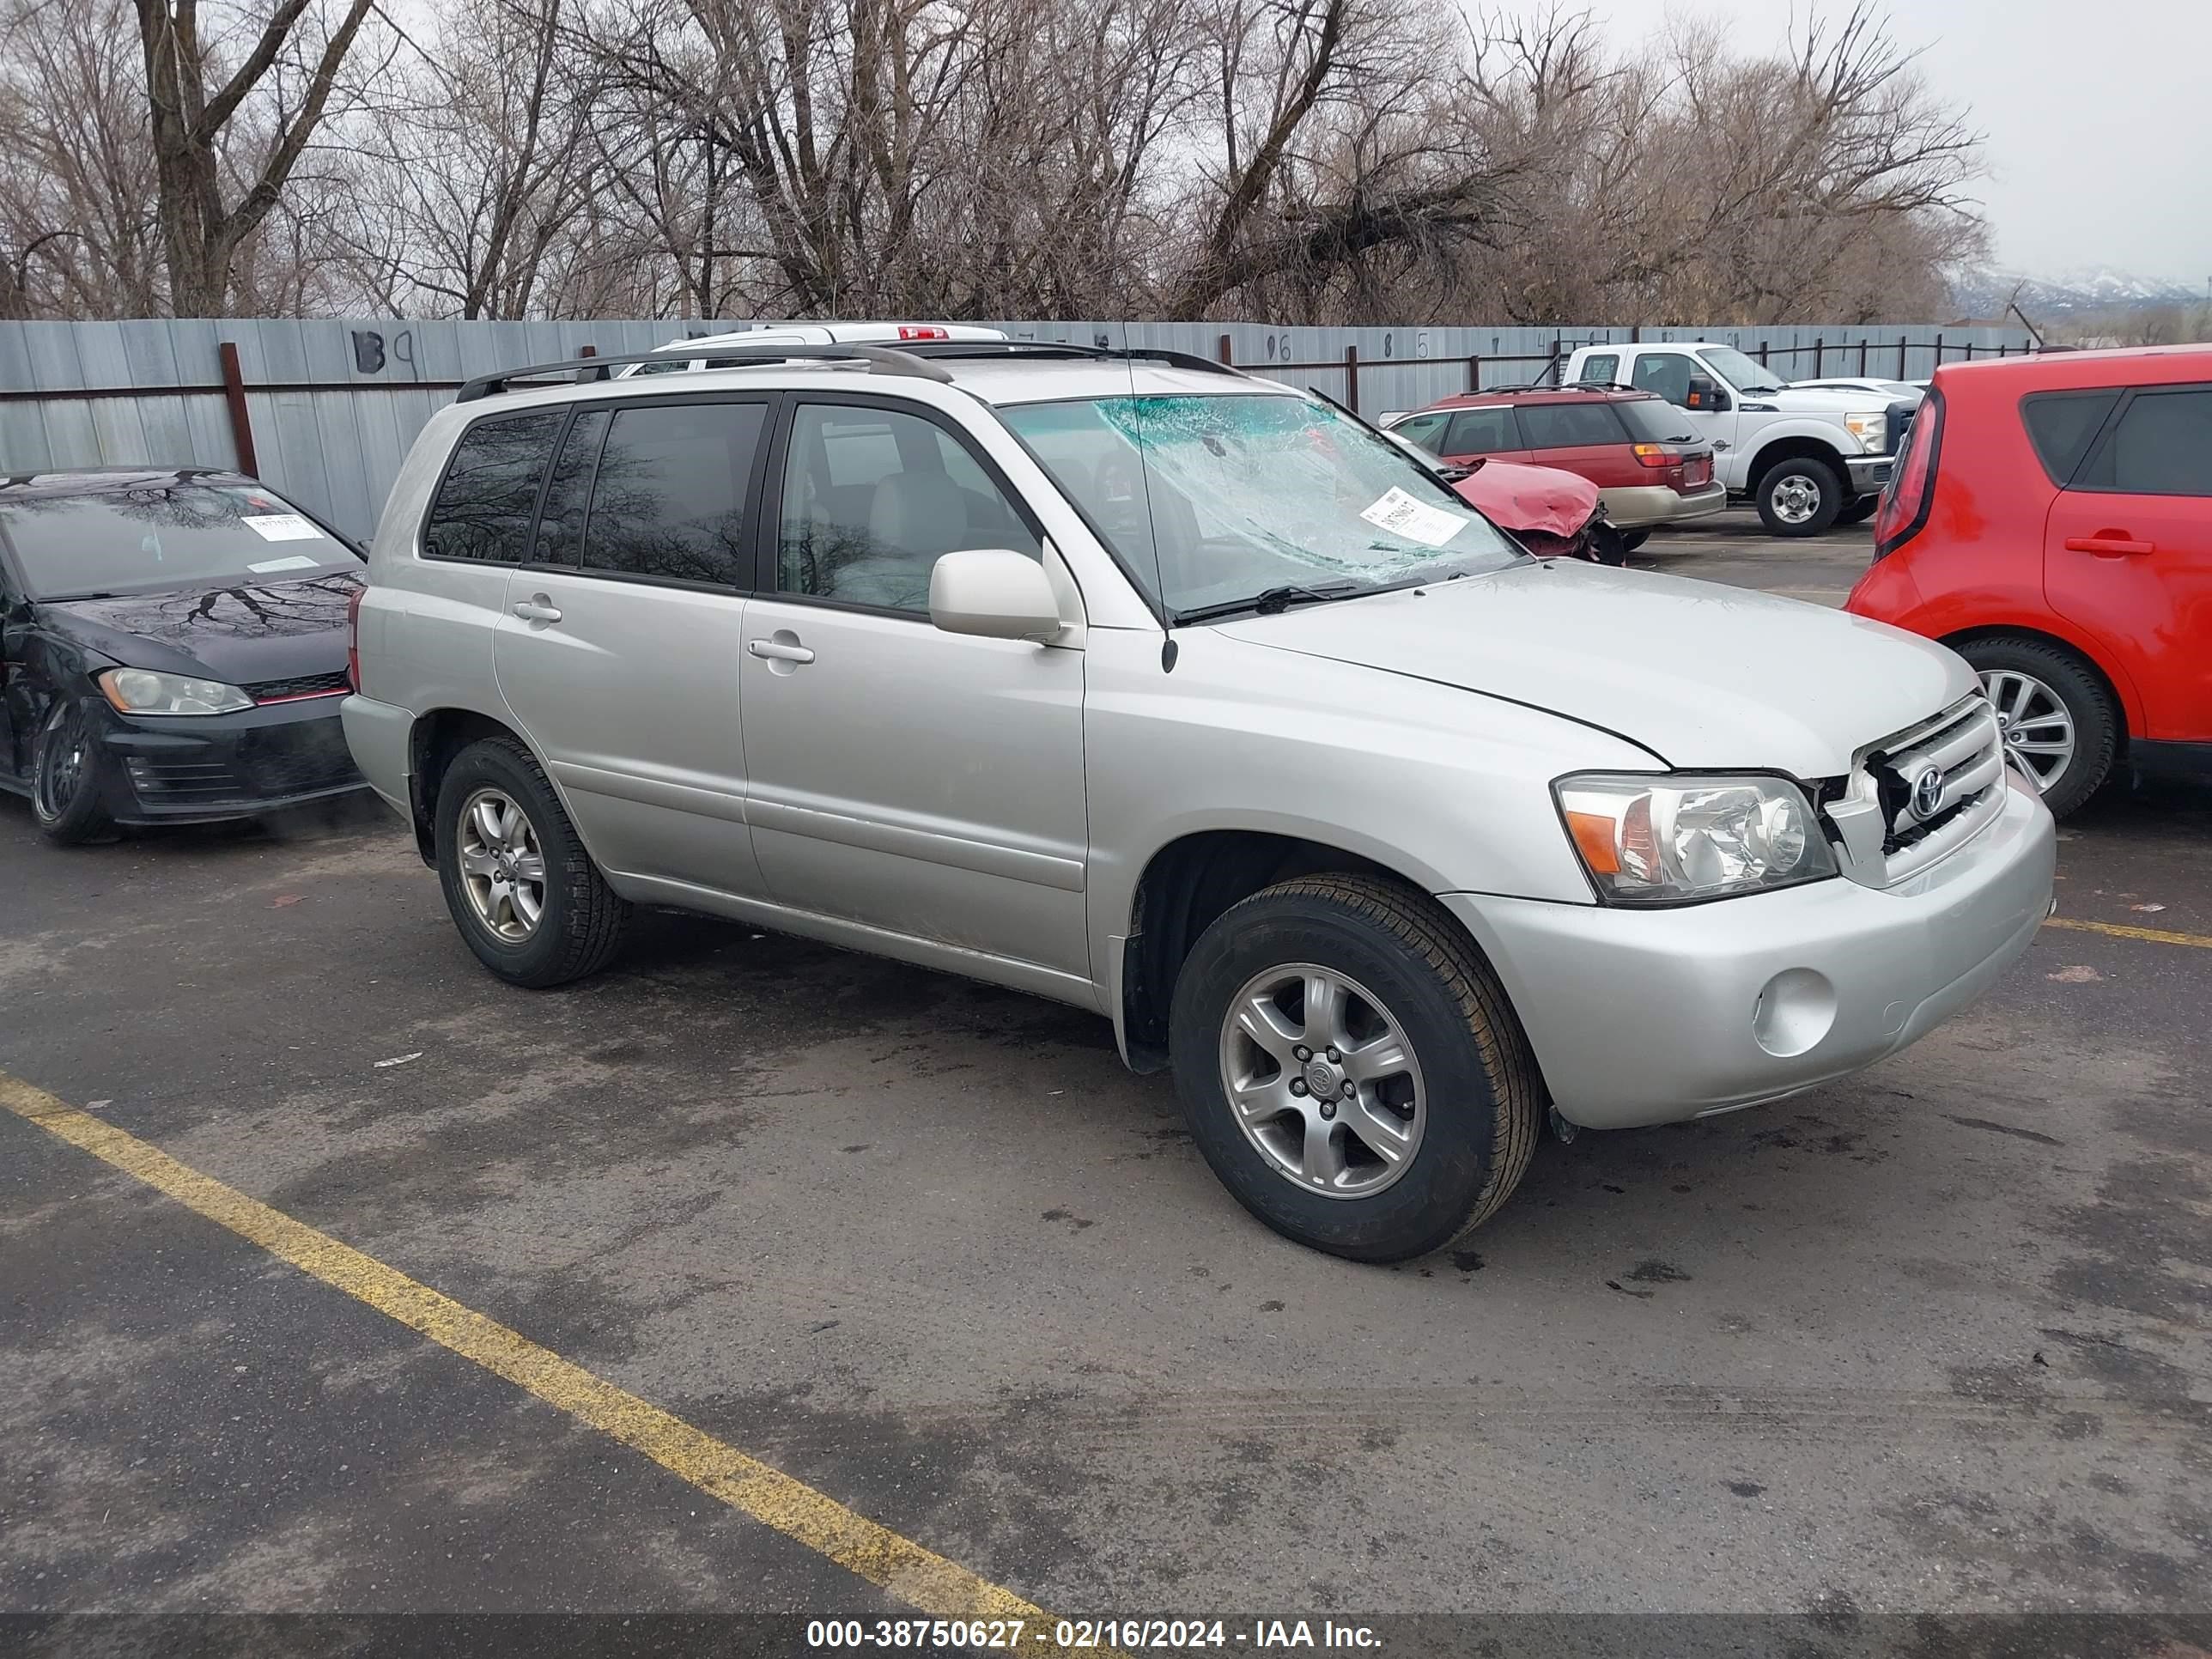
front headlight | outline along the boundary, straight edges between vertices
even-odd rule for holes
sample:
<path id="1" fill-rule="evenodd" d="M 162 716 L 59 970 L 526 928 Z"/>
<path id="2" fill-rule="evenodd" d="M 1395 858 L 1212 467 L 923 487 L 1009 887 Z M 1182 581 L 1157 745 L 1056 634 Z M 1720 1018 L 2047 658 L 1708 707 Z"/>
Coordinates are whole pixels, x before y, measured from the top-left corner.
<path id="1" fill-rule="evenodd" d="M 1803 792 L 1785 780 L 1756 775 L 1667 778 L 1633 775 L 1581 775 L 1561 779 L 1553 787 L 1568 834 L 1604 902 L 1631 905 L 1677 903 L 1792 885 L 1835 875 L 1838 866 Z"/>
<path id="2" fill-rule="evenodd" d="M 1887 410 L 1878 411 L 1857 411 L 1846 414 L 1842 421 L 1845 429 L 1852 434 L 1867 451 L 1872 453 L 1884 453 L 1887 447 Z"/>
<path id="3" fill-rule="evenodd" d="M 122 712 L 142 715 L 210 715 L 238 711 L 255 707 L 252 700 L 237 688 L 222 683 L 133 668 L 107 669 L 97 677 L 103 693 L 112 706 Z"/>

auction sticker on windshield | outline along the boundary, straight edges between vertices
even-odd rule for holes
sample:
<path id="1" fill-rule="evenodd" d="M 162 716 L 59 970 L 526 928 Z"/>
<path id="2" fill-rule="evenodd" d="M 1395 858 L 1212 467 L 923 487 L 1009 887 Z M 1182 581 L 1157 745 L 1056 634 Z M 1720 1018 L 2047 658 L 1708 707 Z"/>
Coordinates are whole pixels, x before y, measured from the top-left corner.
<path id="1" fill-rule="evenodd" d="M 1383 529 L 1429 547 L 1442 546 L 1452 539 L 1470 520 L 1467 517 L 1419 501 L 1399 487 L 1392 486 L 1378 500 L 1361 512 L 1360 518 Z"/>
<path id="2" fill-rule="evenodd" d="M 298 514 L 244 515 L 240 521 L 264 538 L 271 541 L 284 541 L 322 538 L 322 533 L 311 521 Z"/>

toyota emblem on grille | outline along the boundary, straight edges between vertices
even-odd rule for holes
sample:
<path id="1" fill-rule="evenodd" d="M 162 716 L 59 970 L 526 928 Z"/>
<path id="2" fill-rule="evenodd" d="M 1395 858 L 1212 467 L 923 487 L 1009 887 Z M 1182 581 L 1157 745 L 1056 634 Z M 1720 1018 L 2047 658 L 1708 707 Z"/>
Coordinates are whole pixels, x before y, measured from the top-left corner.
<path id="1" fill-rule="evenodd" d="M 1916 819 L 1924 822 L 1936 815 L 1942 806 L 1944 792 L 1944 776 L 1941 769 L 1931 764 L 1918 773 L 1912 782 L 1909 803 L 1910 809 Z"/>

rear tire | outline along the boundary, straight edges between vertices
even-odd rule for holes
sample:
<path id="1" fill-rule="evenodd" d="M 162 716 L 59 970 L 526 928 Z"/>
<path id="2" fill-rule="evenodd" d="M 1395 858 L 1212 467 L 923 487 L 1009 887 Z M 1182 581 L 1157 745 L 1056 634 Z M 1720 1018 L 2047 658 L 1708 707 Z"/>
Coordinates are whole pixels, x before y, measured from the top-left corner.
<path id="1" fill-rule="evenodd" d="M 2008 761 L 2037 784 L 2053 817 L 2063 818 L 2085 803 L 2106 781 L 2112 769 L 2124 722 L 2117 705 L 2099 676 L 2077 657 L 2063 648 L 2027 636 L 1996 636 L 1967 641 L 1956 648 L 1976 671 L 2006 726 Z M 2014 747 L 2014 731 L 2028 744 L 2058 741 L 2062 732 L 2073 746 L 2058 770 L 2045 778 L 2031 769 L 2039 760 L 2034 750 Z"/>
<path id="2" fill-rule="evenodd" d="M 83 706 L 74 699 L 58 700 L 40 732 L 33 756 L 31 795 L 34 823 L 44 836 L 58 845 L 78 845 L 109 838 L 115 830 L 106 806 L 106 764 Z"/>
<path id="3" fill-rule="evenodd" d="M 1872 517 L 1878 509 L 1881 498 L 1879 495 L 1862 496 L 1843 507 L 1837 514 L 1835 523 L 1840 526 L 1849 526 L 1863 522 Z"/>
<path id="4" fill-rule="evenodd" d="M 1834 469 L 1823 461 L 1808 457 L 1791 457 L 1775 463 L 1761 476 L 1754 491 L 1755 505 L 1764 525 L 1771 534 L 1796 539 L 1818 535 L 1832 526 L 1843 505 L 1843 487 Z"/>
<path id="5" fill-rule="evenodd" d="M 1451 918 L 1425 896 L 1384 878 L 1332 874 L 1282 882 L 1233 906 L 1201 934 L 1177 977 L 1170 1018 L 1170 1051 L 1179 1091 L 1195 1142 L 1224 1186 L 1255 1217 L 1296 1242 L 1352 1260 L 1387 1263 L 1440 1249 L 1473 1230 L 1501 1206 L 1528 1169 L 1544 1117 L 1544 1097 L 1537 1066 L 1500 983 Z M 1333 981 L 1334 1000 L 1320 1008 L 1308 987 Z M 1373 1150 L 1396 1136 L 1402 1164 Z"/>
<path id="6" fill-rule="evenodd" d="M 1620 532 L 1622 548 L 1625 554 L 1632 554 L 1647 542 L 1650 534 L 1650 529 L 1634 529 Z"/>
<path id="7" fill-rule="evenodd" d="M 536 759 L 522 744 L 508 737 L 475 741 L 457 756 L 440 781 L 435 822 L 435 861 L 450 915 L 472 951 L 489 970 L 511 983 L 535 989 L 556 986 L 596 973 L 617 952 L 629 908 L 603 880 Z"/>

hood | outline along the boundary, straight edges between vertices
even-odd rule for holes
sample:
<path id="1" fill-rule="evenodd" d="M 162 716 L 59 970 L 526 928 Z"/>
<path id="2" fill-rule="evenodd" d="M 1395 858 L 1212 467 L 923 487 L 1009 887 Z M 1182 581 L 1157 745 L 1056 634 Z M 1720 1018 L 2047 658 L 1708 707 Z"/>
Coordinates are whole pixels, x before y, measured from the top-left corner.
<path id="1" fill-rule="evenodd" d="M 1776 769 L 1806 780 L 1847 773 L 1856 750 L 1941 710 L 1976 688 L 1972 670 L 1950 650 L 1884 624 L 1802 602 L 1706 582 L 1564 561 L 1544 561 L 1476 577 L 1215 624 L 1240 640 L 1420 678 L 1546 709 L 1627 738 L 1677 769 Z"/>
<path id="2" fill-rule="evenodd" d="M 1844 391 L 1785 387 L 1782 391 L 1741 394 L 1745 401 L 1768 404 L 1784 412 L 1839 415 L 1850 411 L 1881 411 L 1894 403 L 1909 400 L 1891 398 L 1871 389 Z"/>
<path id="3" fill-rule="evenodd" d="M 346 570 L 305 580 L 40 603 L 44 625 L 78 644 L 125 665 L 199 676 L 235 685 L 337 672 L 347 666 L 347 604 L 364 577 Z"/>
<path id="4" fill-rule="evenodd" d="M 1501 528 L 1517 532 L 1536 532 L 1570 540 L 1578 533 L 1597 510 L 1601 495 L 1597 486 L 1577 474 L 1554 468 L 1492 461 L 1484 461 L 1469 477 L 1452 485 L 1455 492 Z"/>

